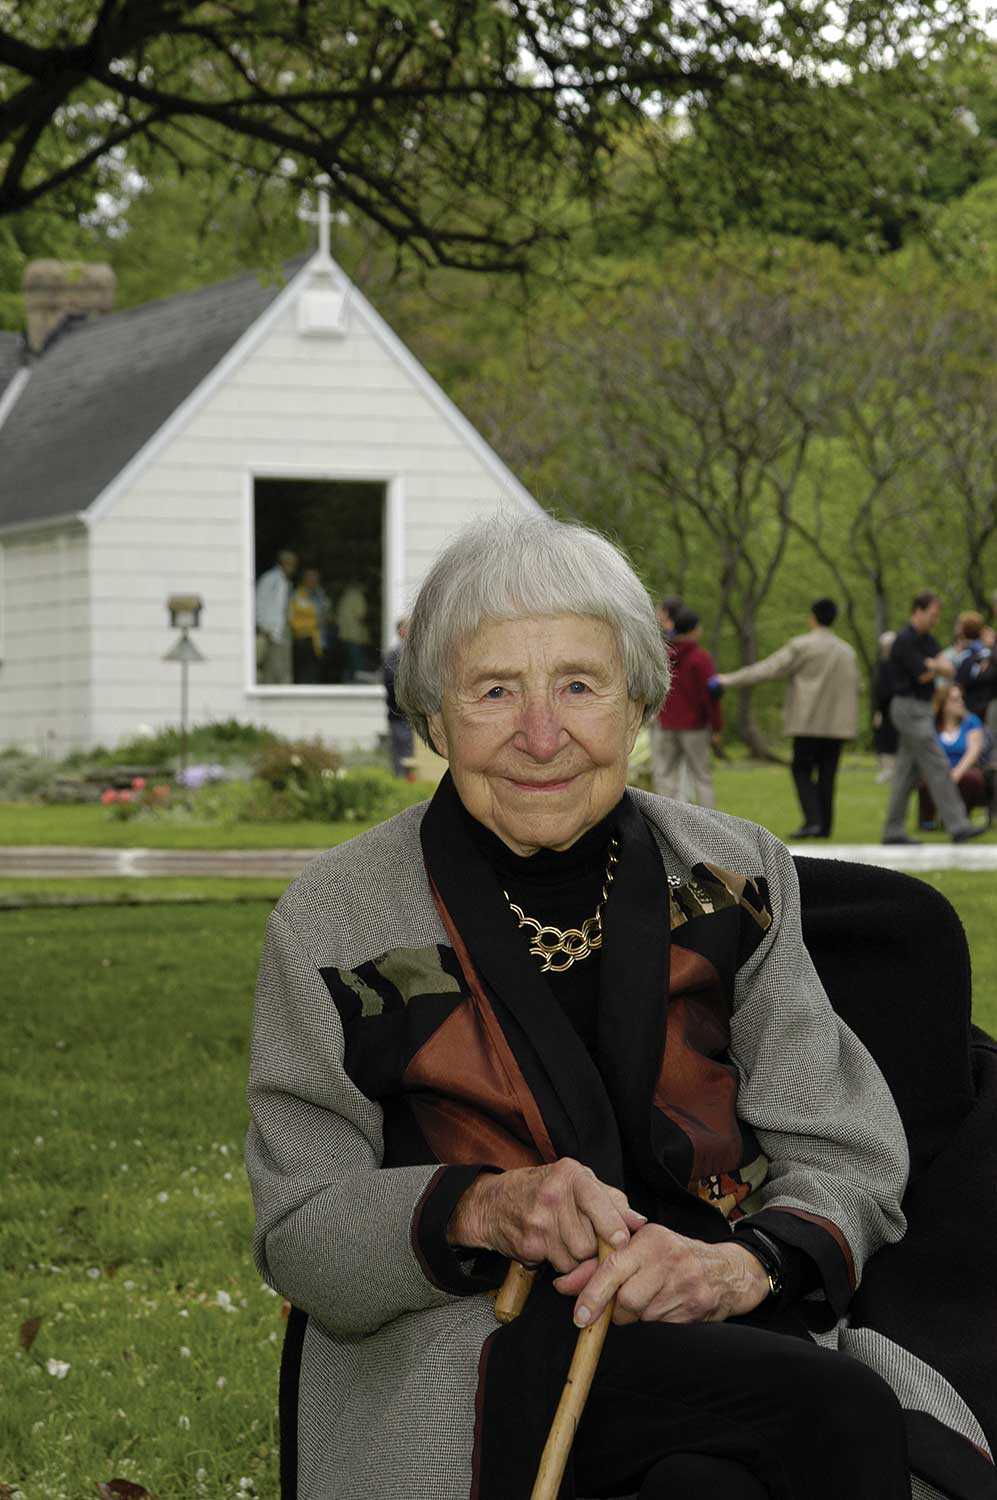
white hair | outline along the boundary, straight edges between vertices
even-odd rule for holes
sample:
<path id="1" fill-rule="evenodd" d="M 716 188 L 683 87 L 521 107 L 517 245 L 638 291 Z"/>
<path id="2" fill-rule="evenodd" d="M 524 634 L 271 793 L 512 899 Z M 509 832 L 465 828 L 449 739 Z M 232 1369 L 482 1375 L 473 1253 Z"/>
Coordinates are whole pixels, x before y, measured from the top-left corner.
<path id="1" fill-rule="evenodd" d="M 602 535 L 582 526 L 558 522 L 549 516 L 501 512 L 464 528 L 436 560 L 422 584 L 410 614 L 408 635 L 402 650 L 396 681 L 397 701 L 421 737 L 429 744 L 428 718 L 442 707 L 444 687 L 456 651 L 487 621 L 576 615 L 604 621 L 613 630 L 626 674 L 630 699 L 644 705 L 644 723 L 657 714 L 670 686 L 670 660 L 651 599 L 623 553 Z"/>

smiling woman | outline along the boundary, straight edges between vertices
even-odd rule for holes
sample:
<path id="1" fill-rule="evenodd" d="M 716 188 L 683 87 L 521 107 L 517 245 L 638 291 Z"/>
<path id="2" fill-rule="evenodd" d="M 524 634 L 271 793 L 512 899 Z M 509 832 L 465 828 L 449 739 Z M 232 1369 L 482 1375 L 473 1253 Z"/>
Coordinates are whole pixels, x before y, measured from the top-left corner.
<path id="1" fill-rule="evenodd" d="M 256 1258 L 263 1275 L 294 1304 L 284 1362 L 284 1495 L 302 1500 L 505 1499 L 528 1496 L 577 1330 L 614 1311 L 562 1494 L 726 1500 L 898 1500 L 909 1495 L 903 1414 L 866 1341 L 861 1360 L 811 1340 L 816 1325 L 833 1345 L 868 1257 L 902 1237 L 907 1148 L 895 1104 L 873 1059 L 834 1013 L 801 940 L 798 882 L 786 849 L 757 825 L 626 788 L 627 758 L 640 723 L 656 712 L 668 688 L 668 653 L 649 598 L 624 557 L 594 532 L 535 516 L 495 518 L 459 536 L 433 566 L 415 601 L 395 687 L 400 705 L 450 766 L 433 800 L 321 856 L 284 895 L 272 918 L 258 989 L 247 1162 L 257 1205 Z M 538 1271 L 523 1312 L 499 1329 L 490 1293 L 503 1281 L 510 1258 Z"/>
<path id="2" fill-rule="evenodd" d="M 445 690 L 440 710 L 429 717 L 429 731 L 435 748 L 448 759 L 456 791 L 467 811 L 521 855 L 533 855 L 540 847 L 565 850 L 602 819 L 619 800 L 625 787 L 628 759 L 643 717 L 643 704 L 630 699 L 621 656 L 612 628 L 600 620 L 563 615 L 551 619 L 495 621 L 481 626 L 473 638 L 455 654 L 450 687 Z"/>

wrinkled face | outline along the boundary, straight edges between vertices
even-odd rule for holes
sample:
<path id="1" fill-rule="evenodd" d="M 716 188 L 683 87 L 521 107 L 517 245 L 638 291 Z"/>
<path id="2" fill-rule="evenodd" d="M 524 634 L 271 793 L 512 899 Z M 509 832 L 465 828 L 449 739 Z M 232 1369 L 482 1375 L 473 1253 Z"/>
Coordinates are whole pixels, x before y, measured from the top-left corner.
<path id="1" fill-rule="evenodd" d="M 486 622 L 456 655 L 441 711 L 428 720 L 434 744 L 448 760 L 458 793 L 469 812 L 522 856 L 541 848 L 566 849 L 610 811 L 625 789 L 628 758 L 641 722 L 643 705 L 628 698 L 626 677 L 612 628 L 591 617 L 561 616 Z"/>

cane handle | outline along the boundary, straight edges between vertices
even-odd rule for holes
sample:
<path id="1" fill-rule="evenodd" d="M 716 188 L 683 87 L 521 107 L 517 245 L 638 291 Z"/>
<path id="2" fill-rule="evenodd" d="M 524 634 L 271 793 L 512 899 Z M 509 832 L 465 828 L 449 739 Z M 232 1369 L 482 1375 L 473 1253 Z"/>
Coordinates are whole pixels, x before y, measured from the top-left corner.
<path id="1" fill-rule="evenodd" d="M 494 1306 L 495 1316 L 500 1323 L 506 1324 L 512 1322 L 523 1310 L 537 1273 L 537 1268 L 527 1268 L 517 1261 L 512 1260 L 502 1285 L 497 1295 Z"/>
<path id="2" fill-rule="evenodd" d="M 556 1500 L 560 1488 L 577 1427 L 586 1402 L 614 1309 L 615 1297 L 610 1302 L 596 1321 L 579 1332 L 567 1377 L 540 1461 L 530 1500 Z M 610 1252 L 610 1247 L 600 1239 L 597 1254 L 601 1262 Z"/>

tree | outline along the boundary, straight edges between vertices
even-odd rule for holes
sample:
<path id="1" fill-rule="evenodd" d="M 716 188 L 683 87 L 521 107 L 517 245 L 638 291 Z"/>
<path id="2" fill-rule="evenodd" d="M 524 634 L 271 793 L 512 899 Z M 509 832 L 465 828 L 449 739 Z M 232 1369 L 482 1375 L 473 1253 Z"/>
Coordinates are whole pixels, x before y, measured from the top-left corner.
<path id="1" fill-rule="evenodd" d="M 785 97 L 791 112 L 803 80 L 834 80 L 842 98 L 854 79 L 898 67 L 899 59 L 930 59 L 967 31 L 968 0 L 867 0 L 843 7 L 832 0 L 779 0 L 741 8 L 703 0 L 677 10 L 668 0 L 578 5 L 574 0 L 98 0 L 2 0 L 0 7 L 0 218 L 56 196 L 69 215 L 92 207 L 98 193 L 117 191 L 128 168 L 154 176 L 169 161 L 182 170 L 209 154 L 235 174 L 306 182 L 327 173 L 339 205 L 373 225 L 425 263 L 517 271 L 580 223 L 580 201 L 603 209 L 608 165 L 634 130 L 724 101 L 732 121 L 756 84 Z M 664 180 L 651 174 L 642 185 L 641 203 L 662 193 Z M 923 69 L 912 65 L 908 84 L 916 95 Z M 794 145 L 772 140 L 772 153 Z"/>
<path id="2" fill-rule="evenodd" d="M 997 525 L 997 326 L 992 285 L 981 294 L 977 289 L 954 288 L 944 297 L 936 311 L 936 357 L 925 361 L 917 389 L 917 409 L 931 442 L 933 462 L 942 493 L 945 529 L 959 549 L 961 589 L 977 610 L 988 615 L 994 579 L 987 576 Z"/>

